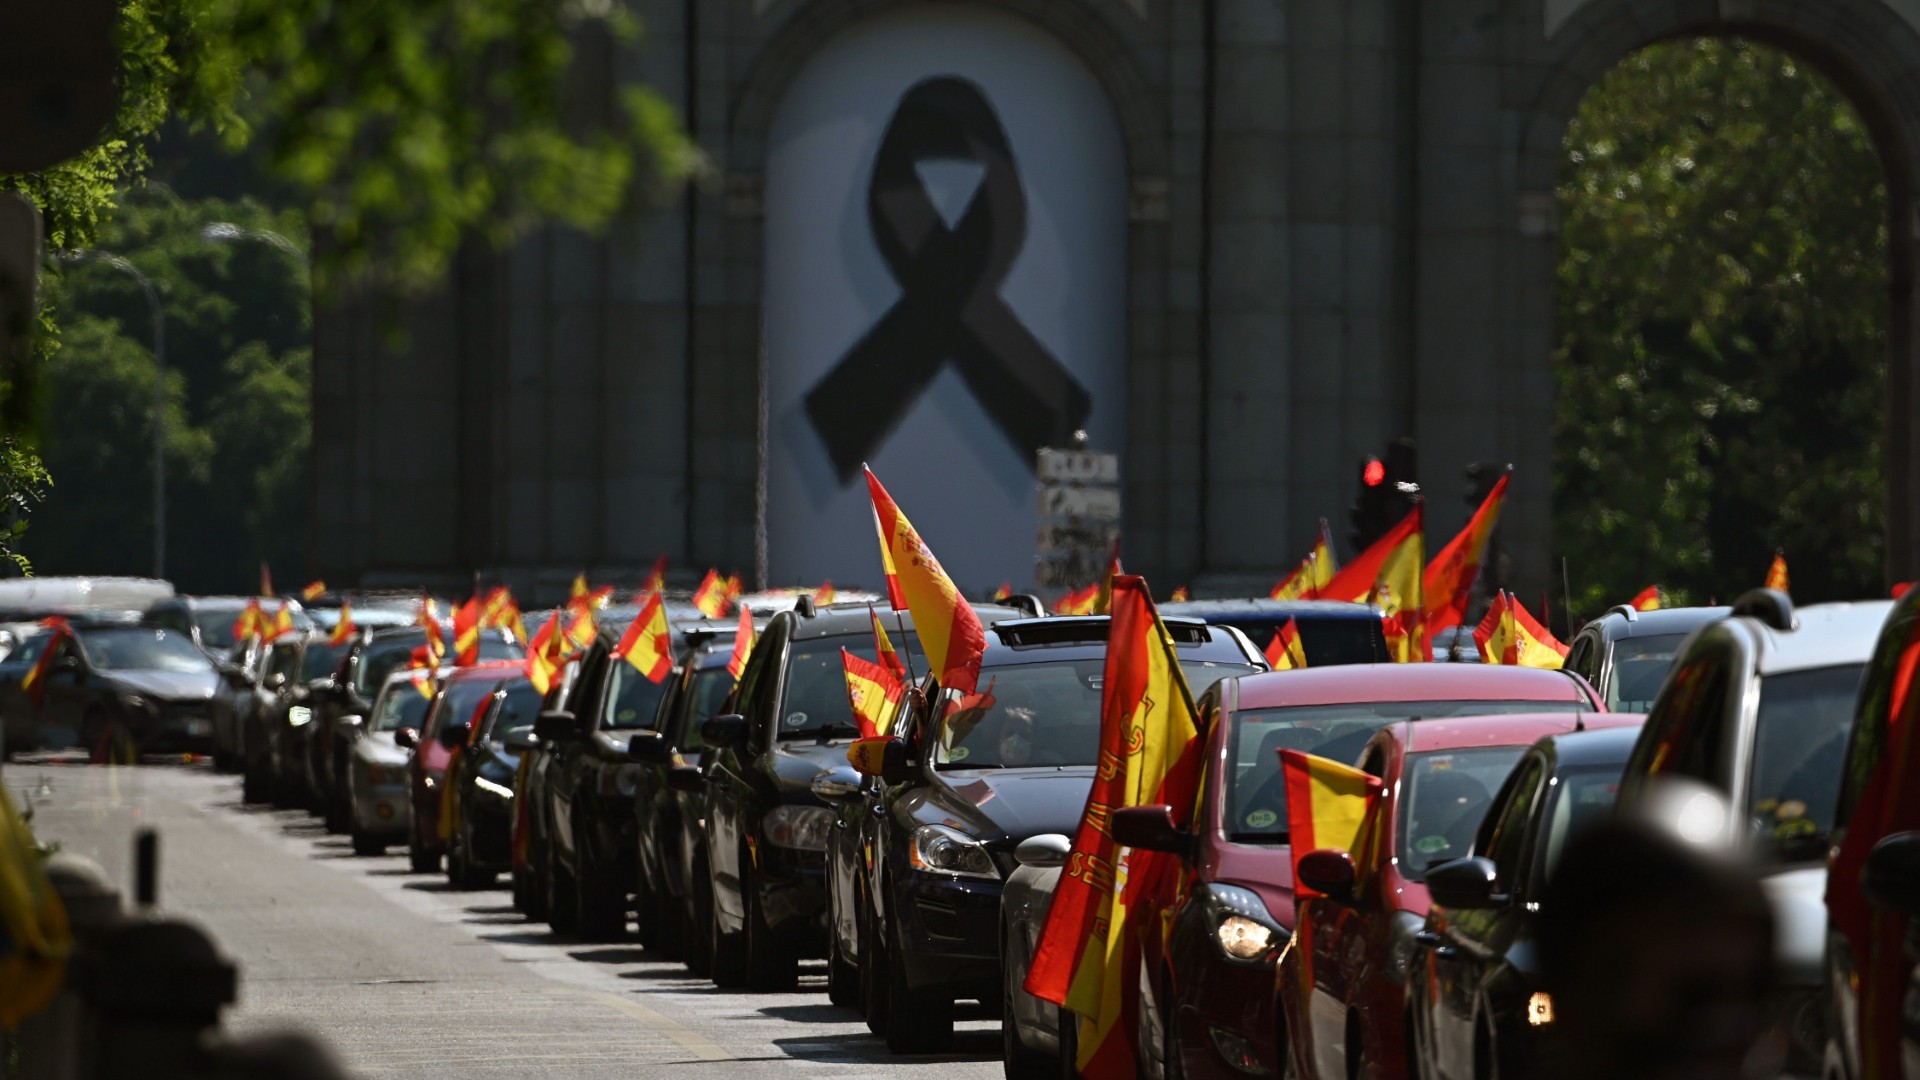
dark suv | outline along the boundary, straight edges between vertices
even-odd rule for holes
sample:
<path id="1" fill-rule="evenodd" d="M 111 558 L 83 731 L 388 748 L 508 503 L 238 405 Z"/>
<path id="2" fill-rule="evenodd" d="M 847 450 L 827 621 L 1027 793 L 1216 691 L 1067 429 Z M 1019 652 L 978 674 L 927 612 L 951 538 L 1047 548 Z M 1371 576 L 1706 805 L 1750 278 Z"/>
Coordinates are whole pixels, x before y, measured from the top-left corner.
<path id="1" fill-rule="evenodd" d="M 1609 711 L 1644 712 L 1649 709 L 1688 634 L 1730 615 L 1730 607 L 1692 607 L 1639 611 L 1628 605 L 1618 605 L 1585 625 L 1571 642 L 1565 668 L 1582 676 L 1599 693 Z"/>
<path id="2" fill-rule="evenodd" d="M 1162 617 L 1190 619 L 1218 626 L 1230 626 L 1246 634 L 1256 648 L 1265 651 L 1280 628 L 1291 620 L 1296 624 L 1308 668 L 1345 664 L 1386 662 L 1392 659 L 1385 636 L 1382 610 L 1366 604 L 1332 601 L 1251 598 L 1180 601 L 1159 605 Z"/>
<path id="3" fill-rule="evenodd" d="M 990 627 L 979 685 L 988 699 L 962 708 L 957 692 L 934 689 L 904 720 L 880 783 L 855 783 L 844 765 L 819 778 L 815 792 L 843 806 L 827 854 L 832 898 L 829 987 L 844 1002 L 859 985 L 872 1022 L 896 1053 L 936 1051 L 952 1043 L 954 1000 L 1000 1001 L 1000 902 L 1003 878 L 1015 868 L 1014 849 L 1030 836 L 1074 832 L 1085 805 L 1098 754 L 1102 689 L 1110 619 L 1100 616 L 1009 620 Z M 1191 691 L 1197 698 L 1222 678 L 1265 670 L 1267 664 L 1242 633 L 1188 619 L 1166 619 Z"/>

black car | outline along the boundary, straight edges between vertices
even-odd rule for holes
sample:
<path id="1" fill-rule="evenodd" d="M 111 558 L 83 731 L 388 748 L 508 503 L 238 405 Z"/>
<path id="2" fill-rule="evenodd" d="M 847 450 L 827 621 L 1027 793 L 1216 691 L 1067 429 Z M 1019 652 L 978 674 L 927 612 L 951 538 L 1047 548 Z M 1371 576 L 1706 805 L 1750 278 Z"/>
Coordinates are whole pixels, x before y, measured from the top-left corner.
<path id="1" fill-rule="evenodd" d="M 69 635 L 44 631 L 24 640 L 7 659 L 8 677 L 0 681 L 0 713 L 5 714 L 9 747 L 29 746 L 75 738 L 98 761 L 127 761 L 144 752 L 208 752 L 212 744 L 211 700 L 222 681 L 211 660 L 179 633 L 153 626 L 94 625 L 73 627 Z M 38 705 L 24 685 L 24 678 L 48 648 L 54 649 Z"/>
<path id="2" fill-rule="evenodd" d="M 896 1053 L 942 1050 L 952 1042 L 955 999 L 1000 1000 L 1001 884 L 1015 867 L 1014 848 L 1033 835 L 1074 832 L 1084 807 L 1098 754 L 1102 689 L 1110 620 L 1103 616 L 1008 620 L 989 628 L 979 685 L 988 698 L 971 707 L 929 682 L 917 707 L 904 717 L 880 783 L 854 784 L 844 765 L 820 777 L 815 792 L 843 805 L 829 842 L 828 869 L 832 898 L 829 983 L 843 1001 L 860 982 L 870 1021 Z M 1265 670 L 1266 663 L 1243 634 L 1188 619 L 1167 619 L 1189 686 L 1197 697 L 1222 678 Z"/>
<path id="3" fill-rule="evenodd" d="M 1168 602 L 1158 607 L 1163 618 L 1191 619 L 1218 626 L 1230 626 L 1246 635 L 1255 647 L 1264 653 L 1278 630 L 1289 621 L 1295 622 L 1308 667 L 1392 661 L 1386 640 L 1381 609 L 1365 604 L 1331 601 L 1249 598 Z"/>
<path id="4" fill-rule="evenodd" d="M 298 651 L 297 667 L 290 679 L 277 692 L 260 713 L 260 742 L 264 748 L 268 799 L 278 808 L 319 806 L 319 792 L 312 787 L 308 767 L 310 738 L 317 727 L 315 694 L 333 686 L 333 677 L 351 647 L 351 642 L 333 645 L 326 634 L 316 631 L 296 640 L 291 647 Z"/>
<path id="5" fill-rule="evenodd" d="M 1619 605 L 1586 624 L 1570 643 L 1565 669 L 1581 675 L 1600 694 L 1610 712 L 1648 712 L 1687 636 L 1698 628 L 1727 617 L 1732 609 L 1726 606 L 1673 608 L 1641 612 L 1628 605 Z"/>
<path id="6" fill-rule="evenodd" d="M 512 828 L 515 814 L 513 781 L 519 766 L 519 747 L 525 744 L 514 735 L 530 734 L 541 710 L 542 698 L 525 675 L 507 679 L 491 693 L 492 702 L 476 724 L 451 722 L 438 733 L 444 745 L 456 749 L 443 782 L 450 791 L 447 804 L 452 817 L 443 830 L 446 834 L 446 871 L 450 885 L 457 889 L 484 888 L 512 865 Z"/>
<path id="7" fill-rule="evenodd" d="M 873 662 L 876 651 L 867 605 L 817 608 L 805 602 L 774 617 L 761 635 L 723 714 L 704 723 L 701 738 L 712 749 L 704 807 L 711 898 L 712 978 L 723 987 L 744 983 L 758 990 L 793 986 L 800 957 L 825 955 L 828 941 L 825 848 L 836 815 L 811 788 L 816 775 L 845 763 L 848 743 L 858 735 L 848 701 L 841 648 Z M 890 626 L 895 649 L 922 669 L 911 622 L 903 615 Z M 974 609 L 985 625 L 1024 616 L 1024 610 L 977 604 Z"/>
<path id="8" fill-rule="evenodd" d="M 244 681 L 233 688 L 239 692 L 228 697 L 234 708 L 235 739 L 243 781 L 242 792 L 243 802 L 254 803 L 269 801 L 272 791 L 272 760 L 269 718 L 283 711 L 282 697 L 289 692 L 299 674 L 300 658 L 308 636 L 307 632 L 295 632 L 261 648 Z"/>
<path id="9" fill-rule="evenodd" d="M 711 955 L 708 869 L 705 861 L 703 803 L 705 784 L 699 762 L 704 755 L 699 727 L 719 711 L 735 683 L 726 666 L 733 650 L 733 628 L 694 629 L 685 634 L 690 647 L 669 680 L 654 730 L 633 735 L 629 749 L 637 765 L 634 802 L 637 860 L 636 922 L 643 945 L 669 956 L 680 956 L 694 975 L 708 976 Z"/>
<path id="10" fill-rule="evenodd" d="M 1410 1057 L 1423 1063 L 1422 1075 L 1448 1080 L 1536 1075 L 1536 1030 L 1552 1021 L 1552 1005 L 1540 990 L 1535 941 L 1541 897 L 1557 856 L 1573 833 L 1612 814 L 1621 777 L 1640 730 L 1632 725 L 1542 738 L 1521 758 L 1486 812 L 1469 856 L 1429 868 L 1424 881 L 1432 902 L 1424 929 L 1416 935 L 1415 977 L 1408 980 Z"/>

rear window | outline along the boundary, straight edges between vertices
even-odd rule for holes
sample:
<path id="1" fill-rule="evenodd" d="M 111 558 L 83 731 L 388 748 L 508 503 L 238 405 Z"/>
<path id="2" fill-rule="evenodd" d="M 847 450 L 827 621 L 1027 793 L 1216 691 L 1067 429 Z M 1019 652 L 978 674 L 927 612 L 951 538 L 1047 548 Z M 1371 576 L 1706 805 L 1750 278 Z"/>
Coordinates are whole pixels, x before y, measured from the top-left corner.
<path id="1" fill-rule="evenodd" d="M 601 718 L 600 729 L 626 730 L 652 727 L 666 688 L 665 681 L 656 683 L 624 661 L 613 661 L 608 664 L 608 683 L 606 705 Z"/>
<path id="2" fill-rule="evenodd" d="M 1422 881 L 1427 868 L 1470 854 L 1475 836 L 1489 805 L 1526 747 L 1513 746 L 1415 753 L 1410 756 L 1403 771 L 1400 790 L 1397 853 L 1403 873 L 1410 881 Z"/>
<path id="3" fill-rule="evenodd" d="M 1387 651 L 1383 628 L 1379 620 L 1347 617 L 1337 618 L 1320 618 L 1300 616 L 1295 619 L 1308 667 L 1317 667 L 1384 662 L 1391 659 Z M 1242 631 L 1257 648 L 1264 651 L 1287 619 L 1268 616 L 1251 616 L 1244 618 L 1226 618 L 1210 621 Z"/>
<path id="4" fill-rule="evenodd" d="M 1686 634 L 1670 634 L 1628 638 L 1615 641 L 1612 652 L 1612 666 L 1605 690 L 1605 699 L 1608 711 L 1645 712 L 1649 710 L 1675 660 Z"/>
<path id="5" fill-rule="evenodd" d="M 1805 861 L 1825 858 L 1834 820 L 1857 692 L 1865 667 L 1864 663 L 1766 676 L 1762 682 L 1750 774 L 1751 822 L 1763 855 L 1782 861 Z"/>

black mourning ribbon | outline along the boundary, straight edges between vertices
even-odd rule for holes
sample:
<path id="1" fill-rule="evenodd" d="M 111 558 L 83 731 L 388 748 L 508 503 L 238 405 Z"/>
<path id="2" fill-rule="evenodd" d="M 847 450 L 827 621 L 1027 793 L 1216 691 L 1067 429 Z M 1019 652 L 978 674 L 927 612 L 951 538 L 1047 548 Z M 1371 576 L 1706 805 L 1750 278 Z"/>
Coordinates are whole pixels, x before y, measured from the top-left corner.
<path id="1" fill-rule="evenodd" d="M 901 100 L 879 147 L 867 200 L 871 227 L 883 258 L 902 290 L 899 300 L 806 396 L 806 409 L 843 483 L 850 482 L 949 359 L 1001 431 L 1032 460 L 1040 447 L 1066 444 L 1091 412 L 1091 395 L 1015 316 L 997 292 L 1025 240 L 1026 202 L 1006 133 L 983 93 L 971 81 L 943 75 L 916 83 Z M 937 210 L 914 165 L 928 159 L 972 161 L 984 167 L 983 179 L 957 224 L 949 228 Z"/>

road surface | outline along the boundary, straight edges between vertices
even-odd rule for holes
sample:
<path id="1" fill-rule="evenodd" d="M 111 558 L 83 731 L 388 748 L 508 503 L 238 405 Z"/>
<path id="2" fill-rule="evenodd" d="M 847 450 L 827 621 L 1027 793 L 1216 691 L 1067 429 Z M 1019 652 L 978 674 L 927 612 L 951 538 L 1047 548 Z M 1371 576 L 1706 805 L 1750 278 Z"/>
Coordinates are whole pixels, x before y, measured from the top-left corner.
<path id="1" fill-rule="evenodd" d="M 238 780 L 199 766 L 106 767 L 9 763 L 3 778 L 19 804 L 31 804 L 39 839 L 94 859 L 130 895 L 132 838 L 138 827 L 154 826 L 160 834 L 160 909 L 201 923 L 241 969 L 240 999 L 226 1019 L 235 1034 L 302 1028 L 323 1038 L 354 1075 L 422 1077 L 750 1077 L 768 1080 L 861 1080 L 867 1078 L 974 1080 L 1000 1076 L 998 1024 L 977 1008 L 963 1012 L 954 1052 L 936 1057 L 893 1058 L 852 1012 L 828 1004 L 823 962 L 803 966 L 800 991 L 773 995 L 723 991 L 632 944 L 592 944 L 561 939 L 516 913 L 504 888 L 455 893 L 443 878 L 409 873 L 403 854 L 363 859 L 307 814 L 242 805 Z"/>

